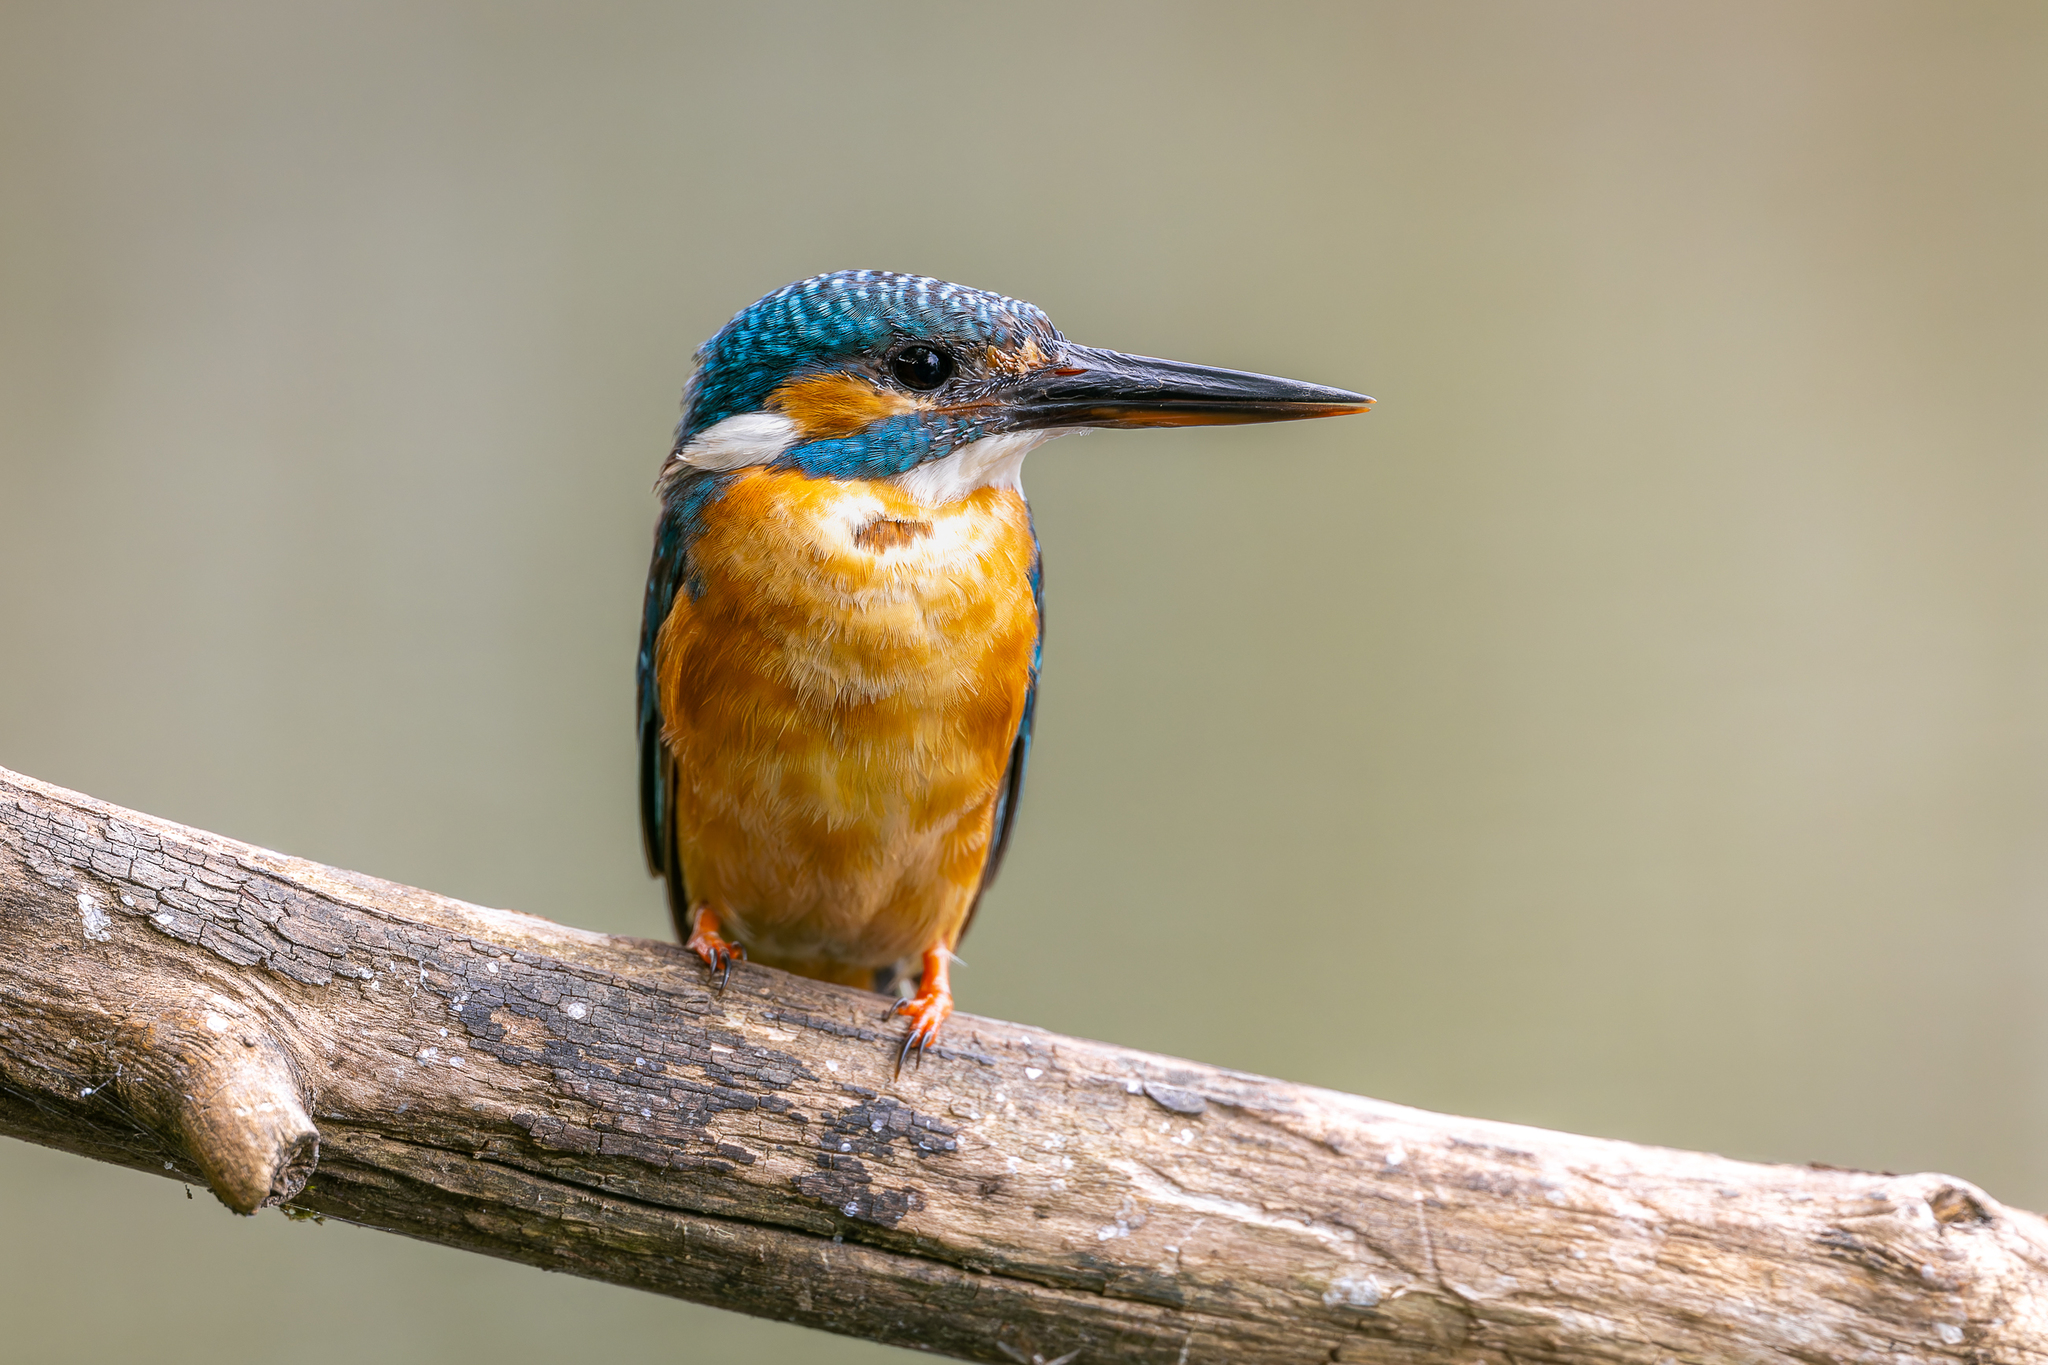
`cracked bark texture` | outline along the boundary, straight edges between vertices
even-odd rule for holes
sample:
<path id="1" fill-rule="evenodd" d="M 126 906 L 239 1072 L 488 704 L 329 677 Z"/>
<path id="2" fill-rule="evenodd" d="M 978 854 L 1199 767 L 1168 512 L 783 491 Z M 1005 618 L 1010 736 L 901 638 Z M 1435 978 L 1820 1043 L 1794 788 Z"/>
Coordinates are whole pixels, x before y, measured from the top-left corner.
<path id="1" fill-rule="evenodd" d="M 274 1204 L 641 1289 L 976 1361 L 1199 1362 L 2048 1362 L 2048 1225 L 1958 1180 L 1749 1163 L 1424 1112 L 959 1014 L 922 1070 L 892 1075 L 896 1031 L 880 997 L 740 964 L 722 995 L 678 946 L 598 935 L 298 860 L 111 806 L 0 770 L 0 1133 L 209 1186 L 238 1212 Z"/>

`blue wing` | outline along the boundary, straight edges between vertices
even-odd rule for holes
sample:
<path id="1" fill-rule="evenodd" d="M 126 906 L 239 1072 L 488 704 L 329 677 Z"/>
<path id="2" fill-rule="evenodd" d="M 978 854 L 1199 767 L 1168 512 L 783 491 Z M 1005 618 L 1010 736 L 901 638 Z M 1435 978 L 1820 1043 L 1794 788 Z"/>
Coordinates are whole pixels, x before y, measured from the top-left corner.
<path id="1" fill-rule="evenodd" d="M 671 757 L 662 738 L 663 724 L 655 669 L 657 636 L 688 576 L 688 545 L 696 512 L 703 506 L 701 498 L 690 496 L 696 489 L 677 489 L 681 496 L 667 497 L 657 527 L 643 610 L 643 621 L 637 660 L 637 721 L 640 752 L 639 777 L 643 843 L 651 873 L 666 879 L 667 898 L 679 940 L 689 934 L 689 908 L 672 816 L 675 775 Z"/>

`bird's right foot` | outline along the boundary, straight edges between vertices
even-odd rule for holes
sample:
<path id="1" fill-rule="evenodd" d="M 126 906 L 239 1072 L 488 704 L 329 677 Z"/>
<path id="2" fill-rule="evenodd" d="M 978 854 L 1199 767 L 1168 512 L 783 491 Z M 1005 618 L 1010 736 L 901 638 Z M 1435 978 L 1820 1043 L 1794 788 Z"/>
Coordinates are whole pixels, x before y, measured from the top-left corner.
<path id="1" fill-rule="evenodd" d="M 729 978 L 733 960 L 746 960 L 745 948 L 722 935 L 720 920 L 715 910 L 709 904 L 698 906 L 692 932 L 685 945 L 704 960 L 716 982 L 716 989 L 722 992 Z"/>
<path id="2" fill-rule="evenodd" d="M 903 1063 L 914 1055 L 920 1069 L 924 1052 L 934 1043 L 940 1029 L 953 1012 L 953 1000 L 950 992 L 949 975 L 950 950 L 942 944 L 924 953 L 924 969 L 918 994 L 897 1003 L 890 1015 L 907 1014 L 913 1017 L 912 1026 L 902 1045 L 896 1064 L 896 1074 L 900 1077 Z"/>

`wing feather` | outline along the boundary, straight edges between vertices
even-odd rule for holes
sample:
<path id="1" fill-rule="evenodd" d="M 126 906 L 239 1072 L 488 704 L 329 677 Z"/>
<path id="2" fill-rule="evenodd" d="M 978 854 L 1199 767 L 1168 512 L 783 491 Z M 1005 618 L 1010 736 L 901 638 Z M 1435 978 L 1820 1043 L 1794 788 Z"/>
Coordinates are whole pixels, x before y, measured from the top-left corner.
<path id="1" fill-rule="evenodd" d="M 689 934 L 688 903 L 673 820 L 676 773 L 664 739 L 657 673 L 657 637 L 687 576 L 686 529 L 679 500 L 669 500 L 657 528 L 646 593 L 637 663 L 637 718 L 640 753 L 639 778 L 643 844 L 651 874 L 666 878 L 667 898 L 680 940 Z"/>

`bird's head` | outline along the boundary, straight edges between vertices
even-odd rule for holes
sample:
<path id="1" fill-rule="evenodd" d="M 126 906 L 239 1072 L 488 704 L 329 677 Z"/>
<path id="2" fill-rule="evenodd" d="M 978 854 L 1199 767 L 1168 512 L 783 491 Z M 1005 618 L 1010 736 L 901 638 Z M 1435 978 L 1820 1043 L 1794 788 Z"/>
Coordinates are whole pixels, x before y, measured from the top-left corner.
<path id="1" fill-rule="evenodd" d="M 1039 308 L 1016 299 L 916 275 L 847 270 L 818 276 L 776 290 L 739 313 L 701 348 L 667 474 L 776 465 L 827 478 L 897 478 L 927 501 L 943 501 L 988 484 L 1014 483 L 1024 452 L 1052 436 L 1094 427 L 1178 426 L 1274 421 L 1362 412 L 1374 402 L 1364 395 L 1284 379 L 1090 348 L 1067 341 Z"/>

